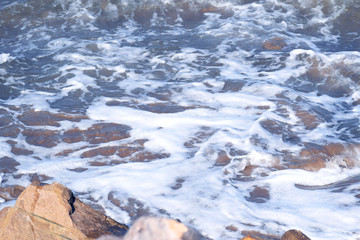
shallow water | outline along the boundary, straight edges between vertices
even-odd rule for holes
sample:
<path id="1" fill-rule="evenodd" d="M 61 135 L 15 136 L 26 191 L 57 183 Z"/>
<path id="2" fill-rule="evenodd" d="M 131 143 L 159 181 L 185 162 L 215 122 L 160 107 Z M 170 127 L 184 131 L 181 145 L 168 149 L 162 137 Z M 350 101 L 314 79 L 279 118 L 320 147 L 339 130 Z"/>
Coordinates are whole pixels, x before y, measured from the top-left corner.
<path id="1" fill-rule="evenodd" d="M 196 228 L 211 239 L 238 239 L 249 230 L 278 236 L 290 228 L 300 229 L 312 239 L 360 239 L 360 186 L 359 177 L 360 51 L 360 5 L 355 1 L 320 0 L 314 1 L 277 0 L 265 1 L 233 0 L 163 1 L 91 0 L 22 0 L 0 2 L 0 152 L 1 208 L 13 204 L 15 196 L 7 190 L 16 185 L 26 186 L 31 182 L 42 184 L 57 181 L 75 191 L 78 196 L 120 222 L 128 224 L 141 215 L 151 213 L 178 219 Z"/>

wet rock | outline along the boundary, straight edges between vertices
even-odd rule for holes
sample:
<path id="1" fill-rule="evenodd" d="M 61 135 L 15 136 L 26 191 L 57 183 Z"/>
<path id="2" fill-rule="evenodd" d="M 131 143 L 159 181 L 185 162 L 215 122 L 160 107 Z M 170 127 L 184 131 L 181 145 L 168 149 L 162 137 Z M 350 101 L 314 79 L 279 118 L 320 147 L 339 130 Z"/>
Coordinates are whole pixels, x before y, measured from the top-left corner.
<path id="1" fill-rule="evenodd" d="M 175 113 L 182 112 L 186 110 L 192 108 L 190 107 L 186 107 L 173 104 L 154 103 L 153 104 L 141 105 L 137 106 L 142 110 L 143 110 L 155 113 Z"/>
<path id="2" fill-rule="evenodd" d="M 142 151 L 144 152 L 140 152 L 131 157 L 130 156 L 130 161 L 135 162 L 147 162 L 155 160 L 162 159 L 170 157 L 170 154 L 168 153 L 156 153 L 148 151 Z"/>
<path id="3" fill-rule="evenodd" d="M 12 200 L 18 198 L 20 194 L 24 191 L 25 188 L 19 185 L 10 185 L 12 186 L 0 187 L 0 197 L 6 200 L 7 201 Z"/>
<path id="4" fill-rule="evenodd" d="M 183 183 L 185 182 L 185 179 L 183 178 L 178 178 L 177 177 L 176 182 L 173 186 L 170 187 L 174 190 L 177 190 L 181 188 Z"/>
<path id="5" fill-rule="evenodd" d="M 302 231 L 296 230 L 290 230 L 286 232 L 282 235 L 281 240 L 311 240 L 311 239 L 301 232 Z"/>
<path id="6" fill-rule="evenodd" d="M 163 218 L 155 217 L 142 217 L 135 222 L 133 226 L 129 229 L 128 233 L 124 236 L 123 240 L 151 240 L 155 239 L 160 240 L 201 240 L 201 235 L 196 231 L 175 220 Z"/>
<path id="7" fill-rule="evenodd" d="M 250 192 L 250 196 L 249 197 L 245 197 L 246 200 L 250 202 L 259 203 L 264 203 L 270 199 L 270 197 L 269 190 L 265 187 L 254 186 L 256 187 Z"/>
<path id="8" fill-rule="evenodd" d="M 241 240 L 280 240 L 280 237 L 278 236 L 266 234 L 256 231 L 247 231 L 245 230 L 240 233 L 244 236 L 246 236 Z"/>
<path id="9" fill-rule="evenodd" d="M 5 137 L 16 138 L 19 134 L 21 131 L 18 125 L 11 125 L 1 128 L 0 129 L 0 136 Z"/>
<path id="10" fill-rule="evenodd" d="M 302 110 L 297 110 L 295 114 L 301 121 L 305 126 L 305 129 L 310 130 L 312 130 L 316 128 L 319 124 L 323 122 L 317 115 L 312 113 L 308 111 Z"/>
<path id="11" fill-rule="evenodd" d="M 244 81 L 237 80 L 239 81 L 231 80 L 226 80 L 224 85 L 221 91 L 224 92 L 237 92 L 241 90 L 244 86 L 246 82 Z"/>
<path id="12" fill-rule="evenodd" d="M 304 143 L 304 147 L 300 152 L 299 156 L 295 156 L 291 155 L 284 156 L 285 166 L 292 168 L 298 168 L 310 171 L 317 171 L 321 169 L 326 167 L 328 163 L 335 164 L 341 167 L 351 168 L 356 166 L 357 153 L 356 152 L 359 146 L 355 144 L 331 143 L 323 145 L 320 145 L 312 143 Z"/>
<path id="13" fill-rule="evenodd" d="M 0 127 L 8 126 L 10 124 L 14 121 L 12 117 L 9 115 L 4 115 L 6 116 L 1 116 L 0 119 Z"/>
<path id="14" fill-rule="evenodd" d="M 140 201 L 133 198 L 123 199 L 119 199 L 117 198 L 115 193 L 111 191 L 108 195 L 108 200 L 113 204 L 118 207 L 122 210 L 128 213 L 129 217 L 133 220 L 137 219 L 140 217 L 150 215 L 150 209 L 147 207 Z"/>
<path id="15" fill-rule="evenodd" d="M 84 101 L 80 99 L 83 99 L 83 92 L 80 90 L 76 90 L 68 93 L 68 95 L 63 97 L 63 98 L 50 102 L 50 107 L 59 109 L 65 112 L 70 113 L 85 113 L 88 106 L 88 104 Z"/>
<path id="16" fill-rule="evenodd" d="M 99 155 L 104 156 L 110 156 L 115 154 L 118 148 L 119 147 L 103 147 L 94 149 L 87 151 L 82 154 L 81 155 L 82 158 L 89 158 L 94 157 Z"/>
<path id="17" fill-rule="evenodd" d="M 84 134 L 84 132 L 77 128 L 73 129 L 71 129 L 64 132 L 62 136 L 62 141 L 66 142 L 67 143 L 74 143 L 82 141 L 86 140 L 85 139 L 83 132 Z"/>
<path id="18" fill-rule="evenodd" d="M 32 185 L 39 186 L 44 186 L 46 181 L 53 179 L 53 178 L 43 174 L 32 173 L 34 174 L 29 174 L 30 180 Z"/>
<path id="19" fill-rule="evenodd" d="M 15 147 L 17 146 L 12 146 L 11 152 L 16 155 L 30 155 L 34 153 L 33 151 L 21 148 Z"/>
<path id="20" fill-rule="evenodd" d="M 94 124 L 94 125 L 84 132 L 84 134 L 88 142 L 95 144 L 103 143 L 124 139 L 130 137 L 129 133 L 132 128 L 126 125 L 111 123 L 97 123 L 99 124 Z"/>
<path id="21" fill-rule="evenodd" d="M 115 234 L 119 236 L 123 236 L 128 228 L 124 225 L 120 224 L 87 206 L 78 199 L 74 197 L 71 191 L 58 183 L 42 186 L 42 187 L 31 185 L 21 194 L 16 202 L 14 207 L 3 209 L 0 213 L 0 239 L 6 239 L 10 240 L 21 239 L 92 239 L 105 234 Z"/>
<path id="22" fill-rule="evenodd" d="M 226 226 L 226 230 L 233 232 L 237 232 L 238 230 L 238 228 L 237 227 L 233 225 L 228 225 L 230 226 Z"/>
<path id="23" fill-rule="evenodd" d="M 44 129 L 27 129 L 22 132 L 22 133 L 25 137 L 25 139 L 27 143 L 32 145 L 45 147 L 47 148 L 51 148 L 55 146 L 59 143 L 60 139 L 59 132 L 57 131 L 48 130 Z"/>
<path id="24" fill-rule="evenodd" d="M 20 91 L 17 89 L 11 86 L 7 86 L 7 85 L 0 84 L 0 99 L 2 100 L 6 100 L 10 99 L 15 98 L 20 95 Z"/>
<path id="25" fill-rule="evenodd" d="M 0 158 L 0 172 L 5 173 L 11 173 L 17 171 L 16 166 L 20 165 L 15 159 L 8 157 L 4 157 Z"/>
<path id="26" fill-rule="evenodd" d="M 134 147 L 126 146 L 122 146 L 118 148 L 117 155 L 122 158 L 128 157 L 128 156 L 132 155 L 132 154 L 145 149 L 143 148 L 145 147 Z"/>
<path id="27" fill-rule="evenodd" d="M 82 120 L 83 119 L 87 119 L 87 117 L 85 116 L 73 116 L 57 113 L 52 113 L 45 111 L 38 111 L 30 110 L 19 116 L 18 119 L 26 125 L 29 126 L 45 126 L 43 125 L 55 126 L 59 127 L 61 125 L 57 122 L 68 120 L 66 121 L 78 122 Z"/>
<path id="28" fill-rule="evenodd" d="M 231 159 L 231 158 L 228 157 L 227 153 L 223 150 L 221 150 L 218 154 L 215 164 L 215 166 L 225 166 L 230 163 Z"/>
<path id="29" fill-rule="evenodd" d="M 266 49 L 269 50 L 279 50 L 283 49 L 287 45 L 284 39 L 279 37 L 277 37 L 265 41 L 262 46 Z"/>

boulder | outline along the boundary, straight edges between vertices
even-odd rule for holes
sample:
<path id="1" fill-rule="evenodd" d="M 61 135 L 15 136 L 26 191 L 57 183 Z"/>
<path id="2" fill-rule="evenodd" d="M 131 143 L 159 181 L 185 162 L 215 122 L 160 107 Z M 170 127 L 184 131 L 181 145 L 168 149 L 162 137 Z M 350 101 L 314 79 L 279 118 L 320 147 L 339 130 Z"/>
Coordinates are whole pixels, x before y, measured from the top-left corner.
<path id="1" fill-rule="evenodd" d="M 175 220 L 164 218 L 148 216 L 139 218 L 129 230 L 127 234 L 124 236 L 123 240 L 151 240 L 155 239 L 160 240 L 198 240 L 202 239 L 201 235 L 196 231 Z"/>
<path id="2" fill-rule="evenodd" d="M 291 229 L 293 230 L 289 230 L 282 235 L 281 240 L 311 240 L 311 239 L 301 232 L 302 231 Z"/>
<path id="3" fill-rule="evenodd" d="M 0 239 L 16 240 L 47 239 L 80 239 L 84 240 L 93 239 L 105 234 L 114 234 L 120 236 L 124 235 L 127 230 L 126 226 L 111 219 L 103 214 L 96 211 L 76 198 L 70 190 L 58 183 L 55 183 L 50 185 L 40 186 L 31 185 L 23 191 L 16 202 L 14 207 L 6 208 L 0 211 Z"/>

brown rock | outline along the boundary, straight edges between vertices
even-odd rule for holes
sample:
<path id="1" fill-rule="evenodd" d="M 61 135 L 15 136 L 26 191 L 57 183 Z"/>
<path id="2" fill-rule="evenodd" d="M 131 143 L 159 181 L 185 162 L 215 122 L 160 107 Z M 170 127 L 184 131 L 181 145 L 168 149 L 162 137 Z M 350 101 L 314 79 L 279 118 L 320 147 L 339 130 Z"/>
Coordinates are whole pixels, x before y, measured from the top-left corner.
<path id="1" fill-rule="evenodd" d="M 256 231 L 247 231 L 245 230 L 241 232 L 245 237 L 241 240 L 280 240 L 280 237 L 278 236 L 266 234 Z"/>
<path id="2" fill-rule="evenodd" d="M 95 124 L 87 130 L 84 133 L 85 136 L 90 143 L 95 144 L 104 143 L 112 141 L 115 141 L 123 139 L 130 137 L 129 133 L 131 129 L 129 126 L 120 124 L 110 123 L 98 123 L 100 124 Z"/>
<path id="3" fill-rule="evenodd" d="M 254 186 L 256 187 L 250 192 L 250 196 L 249 197 L 245 197 L 247 201 L 251 202 L 260 203 L 264 203 L 270 199 L 270 195 L 269 190 L 265 187 Z"/>
<path id="4" fill-rule="evenodd" d="M 290 230 L 286 232 L 282 235 L 281 240 L 311 240 L 311 239 L 301 232 L 302 231 L 291 229 L 293 230 Z"/>
<path id="5" fill-rule="evenodd" d="M 287 45 L 284 39 L 280 38 L 281 37 L 277 37 L 275 38 L 274 38 L 267 40 L 263 43 L 263 48 L 264 48 L 268 50 L 279 50 L 283 48 Z"/>
<path id="6" fill-rule="evenodd" d="M 15 147 L 17 146 L 12 146 L 11 152 L 16 155 L 30 155 L 34 153 L 33 151 L 21 148 Z"/>
<path id="7" fill-rule="evenodd" d="M 142 151 L 144 152 L 140 152 L 134 156 L 130 158 L 130 161 L 135 162 L 147 162 L 159 159 L 162 159 L 170 157 L 170 154 L 168 153 L 155 153 L 147 151 Z"/>
<path id="8" fill-rule="evenodd" d="M 303 110 L 299 110 L 295 112 L 295 114 L 301 121 L 305 126 L 305 129 L 310 130 L 312 130 L 316 128 L 321 122 L 323 122 L 317 115 L 312 113 L 308 111 Z"/>
<path id="9" fill-rule="evenodd" d="M 4 198 L 6 200 L 12 200 L 18 198 L 19 195 L 23 192 L 25 188 L 19 185 L 11 185 L 13 186 L 1 187 L 0 188 L 0 197 Z"/>
<path id="10" fill-rule="evenodd" d="M 194 230 L 175 220 L 163 218 L 155 217 L 142 217 L 137 220 L 124 237 L 123 240 L 155 240 L 153 239 L 162 240 L 198 240 L 202 236 Z"/>
<path id="11" fill-rule="evenodd" d="M 150 215 L 150 211 L 148 207 L 147 207 L 140 201 L 133 198 L 129 198 L 125 201 L 121 199 L 116 198 L 116 196 L 114 192 L 110 192 L 108 195 L 108 200 L 113 204 L 129 214 L 129 217 L 133 220 L 140 218 L 138 217 L 146 216 Z"/>
<path id="12" fill-rule="evenodd" d="M 14 207 L 3 209 L 0 213 L 0 239 L 16 240 L 41 239 L 83 239 L 85 240 L 95 238 L 101 235 L 110 233 L 114 234 L 123 235 L 128 227 L 118 223 L 102 214 L 94 210 L 74 197 L 71 191 L 58 183 L 49 185 L 41 186 L 30 185 L 19 197 Z"/>
<path id="13" fill-rule="evenodd" d="M 25 130 L 21 133 L 25 136 L 25 139 L 27 143 L 32 145 L 45 147 L 47 148 L 51 148 L 57 145 L 59 141 L 59 133 L 58 131 L 54 131 L 43 129 L 27 129 L 29 130 Z"/>
<path id="14" fill-rule="evenodd" d="M 21 131 L 17 125 L 11 125 L 1 128 L 0 129 L 0 136 L 4 137 L 8 137 L 15 138 L 19 135 L 20 131 Z"/>
<path id="15" fill-rule="evenodd" d="M 110 147 L 102 147 L 86 151 L 80 156 L 83 158 L 89 158 L 100 155 L 103 156 L 110 156 L 115 154 L 118 148 L 119 147 L 112 146 L 108 146 Z"/>
<path id="16" fill-rule="evenodd" d="M 226 230 L 233 232 L 237 232 L 238 230 L 238 228 L 237 227 L 233 225 L 230 225 L 226 227 Z"/>
<path id="17" fill-rule="evenodd" d="M 122 146 L 118 148 L 118 150 L 117 155 L 122 158 L 128 157 L 129 156 L 136 152 L 137 152 L 144 149 L 144 147 L 134 147 L 126 146 Z"/>
<path id="18" fill-rule="evenodd" d="M 69 121 L 78 122 L 82 119 L 86 119 L 88 117 L 84 116 L 72 116 L 58 113 L 58 114 L 45 111 L 37 111 L 31 110 L 26 112 L 18 117 L 20 121 L 29 126 L 45 126 L 43 125 L 55 126 L 59 127 L 61 125 L 57 122 L 67 120 Z"/>
<path id="19" fill-rule="evenodd" d="M 16 171 L 16 166 L 20 165 L 15 159 L 8 157 L 4 157 L 0 158 L 0 174 L 1 172 L 6 173 L 11 173 L 15 171 Z"/>
<path id="20" fill-rule="evenodd" d="M 67 143 L 74 143 L 79 142 L 84 140 L 86 138 L 83 135 L 83 131 L 77 128 L 73 129 L 72 129 L 65 132 L 64 133 L 62 136 L 62 141 L 66 142 Z"/>
<path id="21" fill-rule="evenodd" d="M 225 166 L 230 163 L 231 159 L 228 157 L 227 153 L 223 150 L 221 150 L 218 154 L 218 156 L 215 163 L 215 166 Z"/>

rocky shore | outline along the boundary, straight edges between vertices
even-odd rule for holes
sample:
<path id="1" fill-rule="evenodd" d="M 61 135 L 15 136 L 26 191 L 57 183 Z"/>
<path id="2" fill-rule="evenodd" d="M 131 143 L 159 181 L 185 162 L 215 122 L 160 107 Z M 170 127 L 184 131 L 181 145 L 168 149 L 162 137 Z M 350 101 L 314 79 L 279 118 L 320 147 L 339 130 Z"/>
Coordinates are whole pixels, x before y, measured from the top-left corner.
<path id="1" fill-rule="evenodd" d="M 30 185 L 19 196 L 14 206 L 5 208 L 0 211 L 0 239 L 9 240 L 15 240 L 66 239 L 91 240 L 89 239 L 106 240 L 148 240 L 152 239 L 163 240 L 195 240 L 208 239 L 193 228 L 186 226 L 177 220 L 153 216 L 141 217 L 135 221 L 133 225 L 129 228 L 125 225 L 117 222 L 87 205 L 74 196 L 73 192 L 57 182 L 52 184 L 43 186 Z M 243 231 L 239 239 L 246 240 L 309 240 L 309 238 L 298 230 L 289 230 L 281 236 L 272 236 L 252 231 Z"/>

